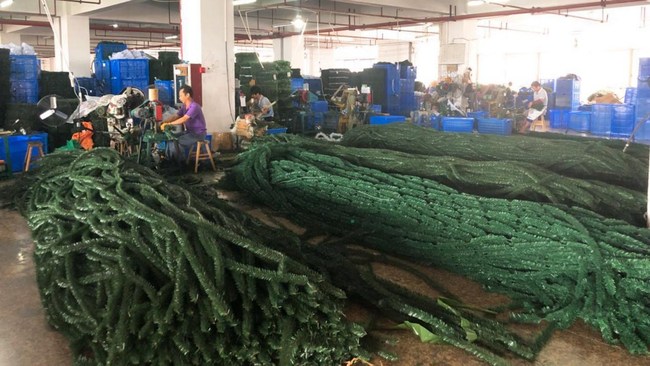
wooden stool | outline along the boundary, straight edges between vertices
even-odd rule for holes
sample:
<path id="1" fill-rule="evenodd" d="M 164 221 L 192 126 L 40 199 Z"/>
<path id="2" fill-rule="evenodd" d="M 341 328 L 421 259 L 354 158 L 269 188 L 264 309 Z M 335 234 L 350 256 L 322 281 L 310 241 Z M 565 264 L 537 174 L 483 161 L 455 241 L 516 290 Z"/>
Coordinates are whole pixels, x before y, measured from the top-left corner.
<path id="1" fill-rule="evenodd" d="M 199 141 L 191 147 L 188 156 L 187 161 L 188 165 L 193 153 L 194 155 L 195 163 L 194 172 L 198 173 L 199 162 L 203 160 L 209 160 L 211 164 L 214 171 L 217 171 L 216 166 L 213 159 L 212 153 L 210 149 L 210 142 L 206 140 L 202 141 Z M 203 147 L 206 152 L 201 152 L 201 147 Z"/>
<path id="2" fill-rule="evenodd" d="M 25 172 L 29 171 L 30 165 L 33 163 L 32 158 L 32 152 L 33 148 L 37 148 L 37 155 L 36 157 L 40 159 L 40 158 L 44 157 L 43 147 L 43 143 L 39 141 L 31 141 L 33 142 L 28 142 L 27 149 L 27 153 L 25 157 L 24 164 L 24 170 Z"/>
<path id="3" fill-rule="evenodd" d="M 531 131 L 535 131 L 536 126 L 537 127 L 541 127 L 541 132 L 546 132 L 549 128 L 548 121 L 545 120 L 544 113 L 539 118 L 532 122 L 530 129 Z"/>
<path id="4" fill-rule="evenodd" d="M 115 143 L 115 147 L 120 155 L 127 157 L 132 155 L 132 149 L 130 145 L 128 144 L 126 140 L 116 140 Z"/>

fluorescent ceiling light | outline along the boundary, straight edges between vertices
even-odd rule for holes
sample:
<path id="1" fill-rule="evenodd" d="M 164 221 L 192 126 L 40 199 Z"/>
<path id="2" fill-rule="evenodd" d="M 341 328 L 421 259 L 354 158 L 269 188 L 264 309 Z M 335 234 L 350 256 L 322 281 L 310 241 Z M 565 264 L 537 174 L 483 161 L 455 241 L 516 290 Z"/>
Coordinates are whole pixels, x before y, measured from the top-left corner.
<path id="1" fill-rule="evenodd" d="M 242 5 L 255 3 L 258 0 L 233 0 L 233 6 L 238 6 Z"/>
<path id="2" fill-rule="evenodd" d="M 297 15 L 296 17 L 291 23 L 294 27 L 298 29 L 302 29 L 305 25 L 305 22 L 300 15 Z"/>
<path id="3" fill-rule="evenodd" d="M 486 1 L 482 0 L 469 0 L 467 3 L 467 5 L 471 7 L 472 6 L 477 6 L 482 5 L 487 3 Z"/>
<path id="4" fill-rule="evenodd" d="M 113 28 L 117 28 L 120 26 L 116 23 L 115 23 L 113 24 L 112 25 Z"/>
<path id="5" fill-rule="evenodd" d="M 0 8 L 4 8 L 9 6 L 13 4 L 13 0 L 5 0 L 1 2 L 0 3 Z"/>
<path id="6" fill-rule="evenodd" d="M 171 35 L 163 37 L 167 40 L 177 39 L 179 37 L 176 35 Z"/>

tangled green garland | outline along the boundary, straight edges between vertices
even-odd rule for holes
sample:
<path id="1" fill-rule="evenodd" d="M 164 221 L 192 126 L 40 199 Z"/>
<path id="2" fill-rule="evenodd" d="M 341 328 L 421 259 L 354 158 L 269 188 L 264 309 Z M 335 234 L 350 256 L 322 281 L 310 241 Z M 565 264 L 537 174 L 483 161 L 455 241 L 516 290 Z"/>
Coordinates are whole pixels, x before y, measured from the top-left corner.
<path id="1" fill-rule="evenodd" d="M 554 206 L 529 202 L 477 197 L 460 193 L 434 181 L 417 177 L 384 172 L 355 165 L 335 157 L 314 153 L 283 144 L 259 144 L 243 155 L 232 173 L 238 186 L 271 207 L 286 213 L 306 226 L 318 226 L 335 233 L 348 234 L 352 232 L 367 244 L 382 251 L 429 263 L 475 279 L 491 290 L 508 294 L 522 310 L 516 318 L 535 322 L 542 318 L 558 322 L 559 326 L 566 327 L 579 317 L 596 327 L 608 342 L 622 342 L 632 353 L 646 353 L 650 337 L 650 291 L 646 285 L 650 277 L 650 264 L 647 260 L 650 244 L 650 232 L 615 220 L 609 220 L 585 210 L 572 209 L 574 216 Z"/>
<path id="2" fill-rule="evenodd" d="M 345 294 L 306 266 L 251 239 L 246 228 L 216 207 L 207 206 L 180 187 L 168 184 L 148 169 L 125 163 L 114 150 L 97 149 L 83 153 L 55 153 L 42 160 L 39 173 L 29 187 L 23 208 L 34 237 L 38 285 L 49 322 L 69 339 L 78 364 L 227 365 L 335 365 L 358 354 L 363 329 L 345 321 L 341 311 Z"/>

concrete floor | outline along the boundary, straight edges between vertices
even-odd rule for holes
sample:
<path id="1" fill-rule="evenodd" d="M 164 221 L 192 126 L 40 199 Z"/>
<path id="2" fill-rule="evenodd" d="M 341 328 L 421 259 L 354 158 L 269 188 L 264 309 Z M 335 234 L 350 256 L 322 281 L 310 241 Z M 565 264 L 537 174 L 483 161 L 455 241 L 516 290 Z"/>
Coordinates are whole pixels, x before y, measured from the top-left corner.
<path id="1" fill-rule="evenodd" d="M 62 336 L 47 325 L 39 298 L 32 259 L 33 245 L 26 221 L 16 211 L 0 210 L 0 366 L 65 366 L 72 365 L 71 355 L 66 341 Z M 580 321 L 566 330 L 556 332 L 534 363 L 516 359 L 510 360 L 514 366 L 604 366 L 616 365 L 635 366 L 650 365 L 650 356 L 632 356 L 623 348 L 604 344 L 597 332 Z M 371 360 L 375 366 L 442 366 L 476 366 L 485 364 L 457 348 L 444 345 L 423 344 L 407 331 L 386 331 L 384 336 L 398 341 L 396 346 L 387 346 L 386 350 L 399 355 L 399 361 L 391 362 L 380 359 Z M 503 296 L 485 293 L 479 285 L 459 276 L 430 268 L 422 269 L 442 283 L 448 284 L 449 290 L 469 304 L 479 306 L 489 306 L 508 301 Z M 423 294 L 427 294 L 430 290 L 419 280 L 406 273 L 387 267 L 379 267 L 378 273 Z M 345 312 L 351 320 L 361 320 L 369 314 L 365 309 L 353 304 Z M 264 210 L 243 204 L 242 208 L 262 220 L 266 214 Z"/>

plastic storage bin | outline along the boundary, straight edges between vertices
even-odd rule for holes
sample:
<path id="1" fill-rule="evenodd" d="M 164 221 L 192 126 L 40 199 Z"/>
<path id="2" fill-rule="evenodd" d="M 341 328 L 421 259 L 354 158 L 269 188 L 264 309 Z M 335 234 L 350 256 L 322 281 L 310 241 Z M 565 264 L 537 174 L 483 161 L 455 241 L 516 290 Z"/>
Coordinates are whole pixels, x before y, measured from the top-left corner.
<path id="1" fill-rule="evenodd" d="M 158 91 L 158 100 L 167 105 L 174 106 L 175 95 L 173 87 L 173 81 L 161 80 L 155 80 L 155 86 Z"/>
<path id="2" fill-rule="evenodd" d="M 441 121 L 441 128 L 443 132 L 448 132 L 472 133 L 474 128 L 474 118 L 460 117 L 443 117 Z"/>
<path id="3" fill-rule="evenodd" d="M 636 104 L 637 92 L 637 88 L 632 87 L 628 87 L 625 92 L 624 101 L 625 104 Z"/>
<path id="4" fill-rule="evenodd" d="M 650 58 L 639 58 L 639 65 L 638 80 L 637 85 L 638 89 L 643 89 L 647 90 L 650 89 Z"/>
<path id="5" fill-rule="evenodd" d="M 111 79 L 115 78 L 122 79 L 140 79 L 149 78 L 149 60 L 145 59 L 119 59 L 110 61 Z"/>
<path id="6" fill-rule="evenodd" d="M 285 128 L 278 128 L 268 129 L 266 133 L 269 135 L 286 133 L 288 128 L 284 127 Z"/>
<path id="7" fill-rule="evenodd" d="M 557 79 L 555 84 L 556 88 L 555 93 L 555 109 L 568 109 L 575 110 L 579 107 L 580 103 L 580 81 L 572 79 Z"/>
<path id="8" fill-rule="evenodd" d="M 371 116 L 369 120 L 371 125 L 379 125 L 393 123 L 405 122 L 405 120 L 406 120 L 404 116 Z"/>
<path id="9" fill-rule="evenodd" d="M 77 93 L 82 93 L 89 96 L 98 96 L 97 80 L 95 78 L 81 77 L 77 77 L 76 80 L 76 87 Z"/>
<path id="10" fill-rule="evenodd" d="M 613 116 L 611 128 L 611 137 L 628 137 L 632 132 L 634 128 L 635 123 L 635 109 L 633 105 L 620 104 L 613 106 Z"/>
<path id="11" fill-rule="evenodd" d="M 485 134 L 508 135 L 512 135 L 512 120 L 508 119 L 488 118 L 478 118 L 478 126 L 477 128 L 479 133 Z"/>
<path id="12" fill-rule="evenodd" d="M 312 112 L 321 112 L 321 113 L 329 111 L 328 110 L 328 102 L 326 101 L 315 101 L 310 103 Z"/>
<path id="13" fill-rule="evenodd" d="M 39 61 L 35 55 L 10 55 L 10 80 L 28 80 L 32 81 L 38 79 L 40 68 Z"/>
<path id="14" fill-rule="evenodd" d="M 108 60 L 113 53 L 120 52 L 127 49 L 127 45 L 123 43 L 117 42 L 99 42 L 95 48 L 95 55 L 96 59 L 101 60 Z"/>
<path id="15" fill-rule="evenodd" d="M 568 128 L 575 131 L 582 132 L 589 132 L 590 126 L 591 112 L 577 111 L 571 111 L 569 114 Z"/>
<path id="16" fill-rule="evenodd" d="M 565 109 L 552 109 L 548 111 L 548 117 L 550 124 L 550 128 L 561 129 L 565 129 L 568 127 L 569 117 L 569 110 Z"/>
<path id="17" fill-rule="evenodd" d="M 27 151 L 27 143 L 33 141 L 39 141 L 43 143 L 43 149 L 47 154 L 48 148 L 48 134 L 43 132 L 44 133 L 37 133 L 29 135 L 24 135 L 6 136 L 2 138 L 8 138 L 9 144 L 9 150 L 11 162 L 11 168 L 13 172 L 19 172 L 23 170 L 24 161 Z M 0 141 L 0 160 L 6 160 L 6 155 L 4 141 Z"/>
<path id="18" fill-rule="evenodd" d="M 591 106 L 591 113 L 592 113 L 590 125 L 590 133 L 597 136 L 609 136 L 611 132 L 612 120 L 613 120 L 614 106 L 613 104 L 595 104 Z"/>
<path id="19" fill-rule="evenodd" d="M 650 141 L 650 120 L 646 120 L 639 128 L 635 133 L 634 138 L 636 140 L 647 142 Z"/>
<path id="20" fill-rule="evenodd" d="M 38 101 L 39 92 L 38 81 L 36 80 L 10 80 L 10 96 L 11 94 L 10 103 L 21 103 L 36 104 Z"/>

